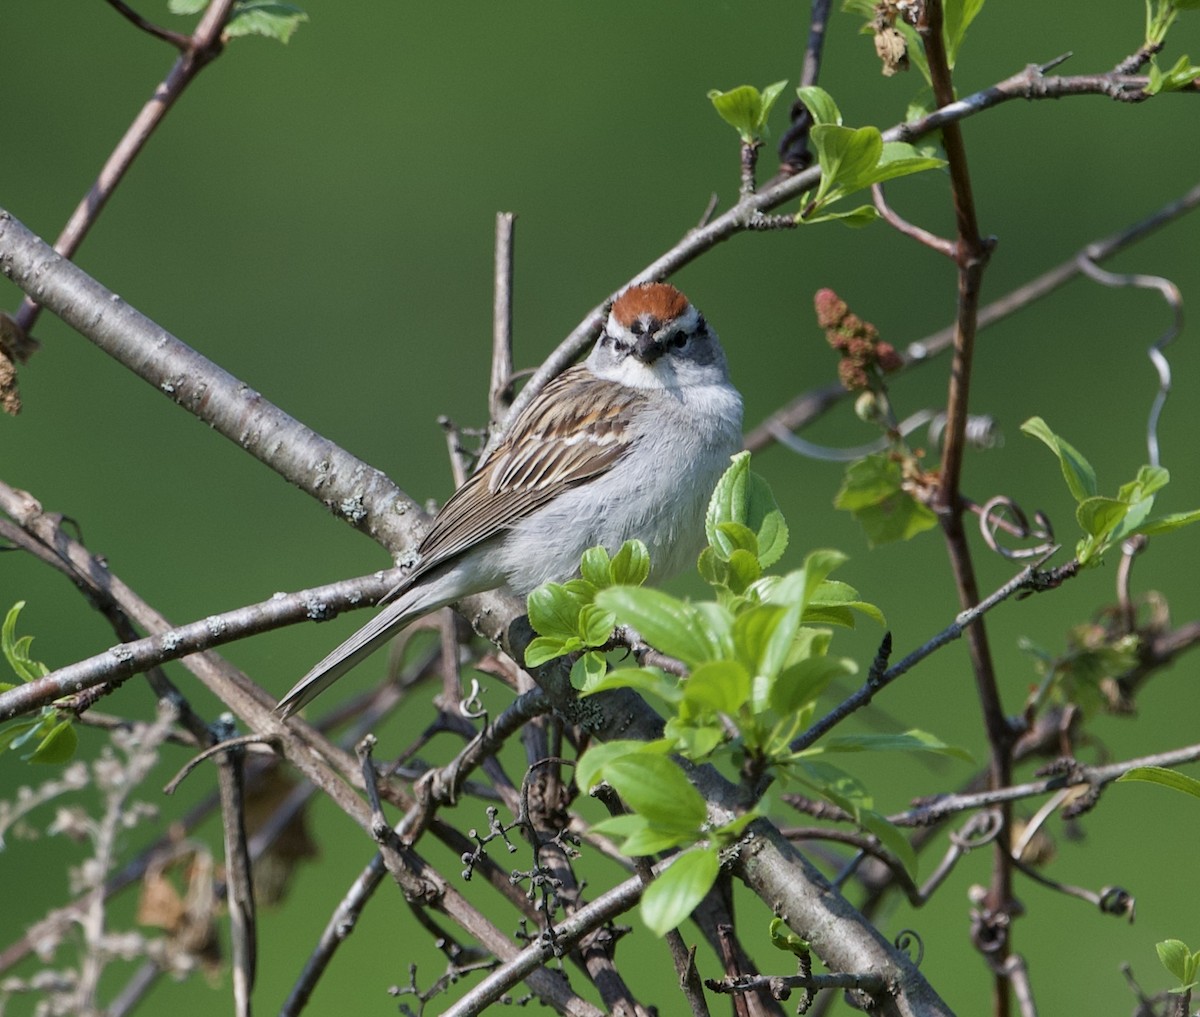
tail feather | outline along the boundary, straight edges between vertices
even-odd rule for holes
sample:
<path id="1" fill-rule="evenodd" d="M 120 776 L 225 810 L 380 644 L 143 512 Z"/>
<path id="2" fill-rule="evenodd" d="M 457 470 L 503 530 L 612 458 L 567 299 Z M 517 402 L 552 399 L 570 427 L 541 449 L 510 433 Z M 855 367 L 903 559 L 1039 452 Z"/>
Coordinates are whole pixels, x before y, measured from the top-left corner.
<path id="1" fill-rule="evenodd" d="M 357 631 L 309 671 L 279 702 L 276 710 L 285 718 L 291 716 L 339 678 L 364 660 L 410 623 L 425 614 L 454 602 L 469 594 L 496 587 L 503 581 L 503 576 L 486 555 L 476 555 L 464 561 L 453 562 L 430 573 L 417 573 L 408 577 L 384 599 L 385 605 L 373 619 Z M 419 579 L 415 586 L 408 585 L 419 575 Z"/>
<path id="2" fill-rule="evenodd" d="M 357 631 L 316 665 L 281 699 L 276 708 L 283 718 L 289 717 L 302 708 L 339 678 L 364 660 L 425 610 L 419 605 L 414 605 L 409 597 L 403 597 L 390 604 L 368 623 Z"/>

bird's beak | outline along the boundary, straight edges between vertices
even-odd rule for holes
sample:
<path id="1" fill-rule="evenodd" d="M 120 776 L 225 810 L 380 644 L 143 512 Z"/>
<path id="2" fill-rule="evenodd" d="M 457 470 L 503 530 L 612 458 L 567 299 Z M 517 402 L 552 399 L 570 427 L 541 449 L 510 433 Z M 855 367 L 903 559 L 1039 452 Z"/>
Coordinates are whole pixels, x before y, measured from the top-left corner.
<path id="1" fill-rule="evenodd" d="M 634 347 L 635 354 L 639 360 L 648 365 L 653 364 L 665 351 L 665 346 L 659 338 L 656 333 L 646 332 L 638 338 Z"/>

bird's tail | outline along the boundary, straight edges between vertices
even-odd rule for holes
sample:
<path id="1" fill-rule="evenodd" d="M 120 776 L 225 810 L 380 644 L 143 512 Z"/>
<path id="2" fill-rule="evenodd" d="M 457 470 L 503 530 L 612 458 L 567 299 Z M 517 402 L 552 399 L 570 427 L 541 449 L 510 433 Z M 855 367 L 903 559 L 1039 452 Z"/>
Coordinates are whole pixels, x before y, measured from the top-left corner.
<path id="1" fill-rule="evenodd" d="M 311 669 L 279 702 L 276 709 L 284 719 L 299 710 L 346 673 L 387 642 L 409 623 L 430 608 L 402 594 L 399 599 L 390 604 Z"/>

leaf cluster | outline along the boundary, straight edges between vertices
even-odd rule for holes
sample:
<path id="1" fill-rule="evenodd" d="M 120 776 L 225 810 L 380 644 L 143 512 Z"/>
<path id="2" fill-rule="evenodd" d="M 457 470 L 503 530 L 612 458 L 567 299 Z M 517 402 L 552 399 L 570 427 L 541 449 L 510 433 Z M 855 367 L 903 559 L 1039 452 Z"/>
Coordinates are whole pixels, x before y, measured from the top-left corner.
<path id="1" fill-rule="evenodd" d="M 743 144 L 756 145 L 769 134 L 767 122 L 771 109 L 787 84 L 785 79 L 764 87 L 761 91 L 754 86 L 743 85 L 724 92 L 716 89 L 710 90 L 708 96 L 718 114 L 737 131 Z"/>
<path id="2" fill-rule="evenodd" d="M 591 747 L 578 762 L 577 779 L 583 789 L 606 781 L 631 811 L 603 821 L 596 829 L 620 839 L 624 853 L 636 856 L 682 851 L 654 883 L 641 903 L 644 920 L 659 935 L 677 925 L 709 890 L 719 870 L 720 854 L 755 816 L 753 809 L 724 825 L 710 826 L 707 804 L 688 778 L 687 767 L 704 762 L 736 766 L 753 800 L 771 780 L 798 781 L 843 809 L 911 867 L 914 860 L 906 839 L 875 811 L 869 791 L 855 778 L 817 756 L 880 749 L 956 752 L 924 732 L 832 738 L 797 753 L 791 744 L 814 717 L 818 699 L 833 680 L 858 673 L 855 661 L 830 654 L 834 627 L 852 627 L 858 615 L 883 623 L 882 613 L 848 585 L 829 576 L 846 558 L 832 549 L 810 552 L 801 568 L 779 575 L 766 572 L 783 557 L 789 533 L 766 481 L 751 471 L 749 453 L 740 453 L 714 490 L 705 519 L 708 543 L 697 564 L 712 597 L 694 603 L 642 585 L 650 569 L 643 545 L 631 541 L 612 559 L 601 549 L 588 550 L 577 581 L 542 586 L 529 597 L 530 621 L 540 634 L 530 645 L 526 663 L 545 662 L 559 651 L 579 653 L 571 675 L 583 695 L 615 688 L 632 688 L 661 702 L 667 711 L 663 737 L 653 742 L 617 741 Z M 627 626 L 654 649 L 679 663 L 685 679 L 654 666 L 611 667 L 602 649 L 615 625 Z"/>
<path id="3" fill-rule="evenodd" d="M 1199 984 L 1197 977 L 1200 972 L 1200 951 L 1190 951 L 1186 944 L 1179 940 L 1171 939 L 1155 944 L 1160 961 L 1170 974 L 1178 980 L 1179 984 L 1168 991 L 1181 995 L 1189 992 Z"/>
<path id="4" fill-rule="evenodd" d="M 0 751 L 6 748 L 17 750 L 33 746 L 22 758 L 26 761 L 35 763 L 58 764 L 73 758 L 77 744 L 77 737 L 71 717 L 63 717 L 55 707 L 48 706 L 35 716 L 16 719 L 0 730 Z M 49 674 L 49 668 L 43 663 L 32 658 L 30 652 L 33 636 L 16 637 L 16 622 L 25 602 L 20 600 L 9 610 L 0 628 L 0 653 L 16 676 L 25 684 Z M 14 683 L 0 681 L 0 693 L 18 687 Z"/>
<path id="5" fill-rule="evenodd" d="M 1053 432 L 1041 417 L 1032 417 L 1021 426 L 1022 432 L 1040 440 L 1057 456 L 1067 487 L 1076 501 L 1076 518 L 1085 535 L 1076 545 L 1076 556 L 1081 565 L 1096 565 L 1113 545 L 1136 535 L 1148 536 L 1170 532 L 1200 520 L 1200 509 L 1150 519 L 1156 495 L 1170 480 L 1169 471 L 1159 466 L 1142 466 L 1133 480 L 1121 486 L 1115 497 L 1099 495 L 1096 473 L 1086 458 L 1067 441 Z"/>
<path id="6" fill-rule="evenodd" d="M 798 94 L 815 121 L 809 135 L 821 169 L 821 179 L 816 191 L 803 194 L 797 222 L 806 223 L 836 220 L 850 226 L 863 226 L 874 220 L 878 214 L 873 204 L 866 204 L 847 211 L 828 211 L 830 206 L 851 194 L 888 180 L 945 166 L 944 160 L 919 153 L 912 145 L 902 142 L 884 142 L 878 128 L 871 126 L 851 128 L 844 125 L 840 111 L 830 94 L 815 85 L 798 88 Z"/>

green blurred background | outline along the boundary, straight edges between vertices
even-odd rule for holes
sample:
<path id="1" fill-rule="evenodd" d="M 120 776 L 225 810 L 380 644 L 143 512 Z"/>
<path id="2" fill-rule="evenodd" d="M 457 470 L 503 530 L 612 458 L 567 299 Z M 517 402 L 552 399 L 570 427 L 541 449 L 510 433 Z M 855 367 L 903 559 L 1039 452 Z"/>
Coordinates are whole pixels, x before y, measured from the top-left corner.
<path id="1" fill-rule="evenodd" d="M 117 193 L 76 259 L 90 274 L 290 413 L 396 479 L 416 499 L 444 499 L 452 487 L 438 414 L 471 426 L 483 421 L 489 364 L 493 215 L 517 212 L 515 347 L 519 366 L 536 365 L 587 310 L 694 226 L 715 190 L 724 207 L 737 196 L 738 144 L 704 97 L 708 89 L 797 78 L 807 27 L 806 3 L 415 4 L 308 0 L 310 18 L 288 46 L 238 39 L 181 99 Z M 0 476 L 79 522 L 86 542 L 127 582 L 176 623 L 387 565 L 381 551 L 46 315 L 36 329 L 44 346 L 22 373 L 23 415 L 0 421 Z M 1134 108 L 1095 97 L 1002 106 L 964 124 L 982 229 L 1000 238 L 983 293 L 993 299 L 1096 239 L 1143 217 L 1196 182 L 1197 97 L 1169 96 Z M 1049 514 L 1069 546 L 1072 507 L 1052 456 L 1017 433 L 1020 421 L 1039 413 L 1090 457 L 1110 492 L 1146 461 L 1144 426 L 1156 380 L 1143 350 L 1170 321 L 1158 296 L 1077 282 L 984 334 L 976 360 L 973 410 L 994 415 L 1009 441 L 967 462 L 964 489 L 979 501 L 999 492 Z M 793 232 L 737 236 L 676 277 L 721 333 L 753 425 L 794 395 L 833 377 L 834 359 L 813 322 L 811 293 L 831 285 L 900 348 L 952 320 L 952 266 L 881 225 L 855 232 L 832 224 Z M 0 205 L 52 240 L 118 138 L 169 66 L 173 54 L 100 3 L 9 2 L 1 10 Z M 1167 987 L 1152 944 L 1171 935 L 1200 946 L 1194 879 L 1184 878 L 1200 823 L 1195 805 L 1151 787 L 1113 788 L 1073 841 L 1053 822 L 1060 850 L 1051 875 L 1083 886 L 1125 885 L 1139 897 L 1134 927 L 1018 879 L 1028 915 L 1016 928 L 1043 1012 L 1127 1012 L 1132 1006 L 1117 966 L 1127 959 L 1148 989 Z M 957 608 L 939 536 L 870 551 L 856 525 L 830 507 L 842 470 L 776 449 L 757 457 L 793 527 L 787 566 L 813 547 L 836 546 L 853 555 L 843 575 L 884 610 L 901 654 L 946 625 Z M 992 0 L 971 31 L 956 73 L 961 95 L 1072 50 L 1065 73 L 1102 72 L 1139 46 L 1144 8 L 1137 0 Z M 322 860 L 303 870 L 285 907 L 264 913 L 256 1005 L 276 1010 L 334 905 L 372 850 L 333 810 L 316 809 Z M 318 989 L 312 1011 L 393 1012 L 385 987 L 405 980 L 412 959 L 426 985 L 442 966 L 389 884 Z M 987 879 L 987 852 L 978 852 L 922 912 L 897 905 L 883 929 L 917 928 L 926 943 L 924 970 L 958 1013 L 980 1012 L 990 981 L 967 943 L 968 886 Z M 64 580 L 22 555 L 0 557 L 0 608 L 27 599 L 20 625 L 52 668 L 102 651 L 115 637 Z M 1110 566 L 1048 595 L 1005 606 L 988 623 L 1009 709 L 1015 713 L 1036 676 L 1019 636 L 1059 651 L 1066 628 L 1113 598 Z M 859 724 L 927 728 L 980 754 L 979 714 L 963 648 L 955 645 L 891 690 Z M 899 121 L 920 77 L 885 79 L 855 17 L 834 14 L 821 79 L 853 125 Z M 1087 758 L 1121 758 L 1189 743 L 1200 729 L 1190 659 L 1146 688 L 1135 719 L 1098 718 Z M 67 893 L 62 864 L 83 857 L 71 844 L 11 840 L 4 854 L 0 947 Z M 1163 460 L 1176 476 L 1160 504 L 1170 511 L 1200 506 L 1196 461 L 1198 345 L 1188 333 L 1170 351 L 1176 386 L 1160 426 Z M 263 635 L 227 649 L 230 659 L 277 694 L 363 618 Z M 1200 533 L 1187 531 L 1155 543 L 1137 565 L 1135 587 L 1163 591 L 1178 622 L 1200 615 L 1194 564 Z M 853 760 L 885 812 L 965 781 L 970 768 L 919 759 Z M 1108 263 L 1112 269 L 1167 274 L 1192 302 L 1200 291 L 1196 220 L 1185 219 Z M 945 176 L 930 173 L 891 185 L 890 201 L 911 220 L 944 233 L 952 224 Z M 227 984 L 212 994 L 199 983 L 158 986 L 144 1012 L 213 1013 L 227 1005 Z M 683 1012 L 664 953 L 642 946 L 633 986 L 669 1013 Z M 902 414 L 944 400 L 945 362 L 899 377 L 892 391 Z M 805 434 L 810 440 L 853 446 L 872 437 L 845 406 Z M 415 710 L 382 732 L 385 753 L 399 751 L 432 715 Z M 1167 53 L 1200 55 L 1200 15 L 1184 16 Z M 102 708 L 145 716 L 151 697 L 135 680 Z M 981 586 L 991 590 L 1015 571 L 977 543 Z M 2 793 L 45 776 L 9 756 L 0 760 Z M 880 633 L 867 627 L 837 640 L 866 667 Z M 743 906 L 743 935 L 756 951 L 766 943 L 766 912 Z M 213 772 L 201 769 L 180 794 L 191 801 L 211 788 Z M 0 306 L 15 309 L 19 293 L 0 279 Z M 184 28 L 155 0 L 142 13 Z M 162 766 L 164 780 L 186 757 L 174 750 Z M 436 743 L 428 758 L 441 763 L 455 746 Z M 190 694 L 196 683 L 175 665 L 171 673 Z"/>

